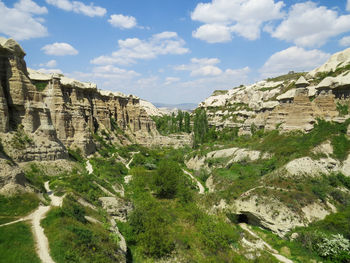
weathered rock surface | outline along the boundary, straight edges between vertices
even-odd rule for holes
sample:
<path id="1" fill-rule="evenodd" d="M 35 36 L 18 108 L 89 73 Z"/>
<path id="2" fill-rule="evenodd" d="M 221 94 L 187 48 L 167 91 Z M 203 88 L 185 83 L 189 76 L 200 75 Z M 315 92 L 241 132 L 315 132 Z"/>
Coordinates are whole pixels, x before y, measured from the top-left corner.
<path id="1" fill-rule="evenodd" d="M 27 71 L 26 64 L 24 60 L 25 53 L 17 42 L 11 39 L 0 38 L 0 133 L 4 146 L 11 142 L 19 126 L 23 128 L 22 133 L 30 139 L 29 143 L 16 152 L 8 152 L 16 161 L 49 160 L 67 158 L 67 148 L 81 148 L 86 155 L 94 152 L 96 147 L 92 138 L 93 133 L 97 131 L 119 129 L 123 130 L 136 140 L 151 134 L 158 135 L 155 124 L 140 105 L 140 99 L 131 95 L 127 96 L 117 92 L 99 91 L 94 83 L 82 82 L 56 74 L 45 74 L 31 70 Z"/>
<path id="2" fill-rule="evenodd" d="M 332 56 L 329 61 L 319 68 L 312 71 L 304 76 L 300 74 L 290 74 L 278 78 L 258 82 L 252 85 L 246 86 L 241 86 L 230 90 L 222 91 L 215 91 L 211 96 L 198 105 L 208 111 L 208 120 L 210 125 L 220 128 L 225 127 L 238 127 L 240 135 L 250 134 L 252 126 L 269 130 L 277 128 L 282 131 L 301 130 L 306 132 L 311 130 L 318 118 L 329 120 L 340 121 L 345 120 L 350 115 L 339 118 L 340 114 L 337 108 L 338 103 L 350 107 L 350 71 L 347 67 L 350 63 L 350 49 L 347 49 Z M 325 72 L 324 77 L 329 71 L 334 71 L 338 69 L 337 73 L 323 79 L 314 79 L 317 73 Z"/>

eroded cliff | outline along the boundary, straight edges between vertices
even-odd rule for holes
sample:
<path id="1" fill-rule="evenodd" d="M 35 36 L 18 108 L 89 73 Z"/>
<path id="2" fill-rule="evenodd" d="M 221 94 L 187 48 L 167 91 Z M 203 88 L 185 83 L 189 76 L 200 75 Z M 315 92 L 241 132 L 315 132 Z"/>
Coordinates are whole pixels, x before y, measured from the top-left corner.
<path id="1" fill-rule="evenodd" d="M 96 145 L 93 139 L 93 135 L 104 130 L 115 131 L 126 134 L 128 138 L 122 136 L 113 138 L 116 140 L 120 139 L 121 144 L 132 141 L 139 142 L 143 137 L 158 135 L 154 123 L 140 105 L 140 99 L 131 95 L 127 96 L 123 94 L 98 90 L 95 84 L 82 82 L 55 74 L 44 74 L 27 69 L 24 59 L 25 53 L 15 40 L 0 38 L 0 130 L 2 143 L 6 149 L 6 154 L 16 161 L 49 160 L 63 159 L 68 157 L 67 148 L 80 148 L 87 156 L 95 151 Z"/>

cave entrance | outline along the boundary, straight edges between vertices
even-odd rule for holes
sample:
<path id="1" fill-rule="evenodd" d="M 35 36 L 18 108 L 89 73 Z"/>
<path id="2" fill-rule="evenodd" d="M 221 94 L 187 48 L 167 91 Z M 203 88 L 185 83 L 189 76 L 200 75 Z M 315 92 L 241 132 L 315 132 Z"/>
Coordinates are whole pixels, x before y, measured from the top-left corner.
<path id="1" fill-rule="evenodd" d="M 249 219 L 247 215 L 245 214 L 238 214 L 237 217 L 237 221 L 238 225 L 240 223 L 244 223 L 249 224 Z"/>

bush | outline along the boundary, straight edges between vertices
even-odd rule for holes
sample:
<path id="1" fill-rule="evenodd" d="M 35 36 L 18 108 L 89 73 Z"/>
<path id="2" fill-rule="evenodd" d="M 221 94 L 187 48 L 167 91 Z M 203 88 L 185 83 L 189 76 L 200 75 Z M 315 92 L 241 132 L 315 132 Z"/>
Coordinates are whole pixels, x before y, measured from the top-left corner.
<path id="1" fill-rule="evenodd" d="M 129 224 L 132 230 L 127 239 L 132 243 L 138 243 L 143 254 L 147 256 L 159 258 L 168 255 L 174 248 L 174 243 L 170 225 L 171 225 L 171 218 L 169 212 L 154 200 L 150 198 L 136 206 L 129 219 Z"/>
<path id="2" fill-rule="evenodd" d="M 172 161 L 162 160 L 159 164 L 157 171 L 154 176 L 153 180 L 156 190 L 157 195 L 161 198 L 174 198 L 177 192 L 178 185 L 180 181 L 180 175 L 183 173 L 180 167 L 176 162 Z"/>
<path id="3" fill-rule="evenodd" d="M 331 237 L 324 237 L 316 246 L 317 251 L 319 255 L 325 258 L 332 259 L 337 259 L 339 256 L 343 258 L 341 259 L 346 259 L 346 261 L 341 261 L 344 262 L 349 262 L 350 258 L 350 241 L 345 238 L 341 234 L 337 234 L 335 235 L 331 235 Z"/>

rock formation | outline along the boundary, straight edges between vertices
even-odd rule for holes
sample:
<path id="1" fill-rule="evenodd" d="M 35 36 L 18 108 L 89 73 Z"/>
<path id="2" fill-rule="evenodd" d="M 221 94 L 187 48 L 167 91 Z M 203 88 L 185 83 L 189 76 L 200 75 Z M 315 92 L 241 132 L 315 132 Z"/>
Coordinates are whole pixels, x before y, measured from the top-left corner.
<path id="1" fill-rule="evenodd" d="M 80 148 L 86 155 L 95 151 L 95 145 L 93 141 L 93 134 L 98 131 L 119 129 L 127 133 L 137 141 L 138 137 L 152 136 L 152 132 L 157 135 L 155 124 L 140 105 L 140 99 L 131 95 L 127 96 L 120 93 L 98 90 L 95 84 L 82 82 L 56 74 L 45 74 L 28 69 L 24 60 L 25 53 L 18 43 L 11 39 L 0 38 L 0 132 L 3 145 L 9 145 L 8 154 L 17 161 L 46 160 L 53 160 L 67 158 L 67 148 Z"/>
<path id="2" fill-rule="evenodd" d="M 282 131 L 299 130 L 308 131 L 312 129 L 314 124 L 318 118 L 336 121 L 344 121 L 349 113 L 339 111 L 340 106 L 350 108 L 350 48 L 332 56 L 325 64 L 309 73 L 293 73 L 271 79 L 261 81 L 249 86 L 242 86 L 226 91 L 217 91 L 198 106 L 207 109 L 209 121 L 210 125 L 218 127 L 238 127 L 240 134 L 250 133 L 252 125 L 259 128 L 264 128 L 270 130 L 277 127 Z"/>

